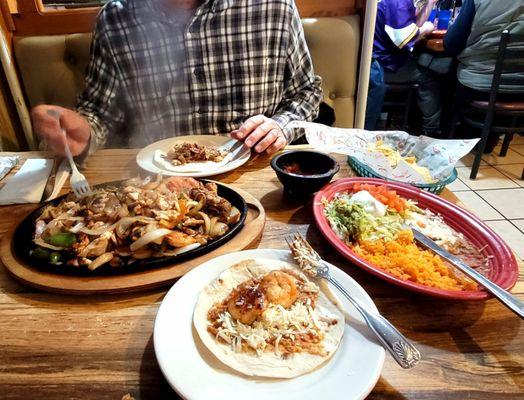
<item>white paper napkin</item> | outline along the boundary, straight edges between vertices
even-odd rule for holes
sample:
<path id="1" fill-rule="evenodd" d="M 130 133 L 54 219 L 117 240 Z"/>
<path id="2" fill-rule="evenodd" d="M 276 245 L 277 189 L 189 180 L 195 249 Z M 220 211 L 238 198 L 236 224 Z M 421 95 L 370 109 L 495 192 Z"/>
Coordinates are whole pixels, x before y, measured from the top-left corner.
<path id="1" fill-rule="evenodd" d="M 2 156 L 4 157 L 0 157 L 0 180 L 2 179 L 17 165 L 19 161 L 19 157 L 17 156 Z"/>
<path id="2" fill-rule="evenodd" d="M 9 179 L 0 191 L 0 205 L 34 203 L 39 203 L 45 187 L 48 178 L 51 172 L 53 165 L 53 160 L 47 159 L 27 159 L 21 168 L 14 176 Z"/>
<path id="3" fill-rule="evenodd" d="M 55 182 L 53 191 L 47 199 L 44 199 L 44 201 L 48 201 L 54 199 L 58 197 L 71 172 L 69 164 L 67 159 L 63 159 L 56 172 L 55 178 Z"/>

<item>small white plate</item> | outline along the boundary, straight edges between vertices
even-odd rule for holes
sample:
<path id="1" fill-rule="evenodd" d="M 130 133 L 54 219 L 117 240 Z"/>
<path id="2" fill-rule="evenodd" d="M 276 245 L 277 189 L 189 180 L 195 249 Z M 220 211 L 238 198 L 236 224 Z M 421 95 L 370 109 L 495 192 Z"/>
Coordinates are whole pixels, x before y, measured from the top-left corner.
<path id="1" fill-rule="evenodd" d="M 167 293 L 158 311 L 154 329 L 154 345 L 157 360 L 164 375 L 171 386 L 182 398 L 194 400 L 220 399 L 237 400 L 264 400 L 343 399 L 354 400 L 363 399 L 371 392 L 379 377 L 384 363 L 385 351 L 375 340 L 359 313 L 346 300 L 339 296 L 347 313 L 344 335 L 338 350 L 328 362 L 319 368 L 309 373 L 293 379 L 250 378 L 235 371 L 219 361 L 202 343 L 193 325 L 193 312 L 200 291 L 224 270 L 245 259 L 258 258 L 292 261 L 290 252 L 285 250 L 258 249 L 227 254 L 204 263 L 181 278 Z M 355 297 L 376 310 L 374 303 L 364 290 L 354 280 L 341 270 L 331 265 L 332 275 Z"/>
<path id="2" fill-rule="evenodd" d="M 213 169 L 206 168 L 200 171 L 178 172 L 161 168 L 154 161 L 155 151 L 160 150 L 166 152 L 170 150 L 175 144 L 185 142 L 195 143 L 207 146 L 230 148 L 235 145 L 238 141 L 227 136 L 213 135 L 194 135 L 192 136 L 181 136 L 162 140 L 151 144 L 140 151 L 137 155 L 136 159 L 138 166 L 149 172 L 156 174 L 160 173 L 167 176 L 207 177 L 231 171 L 241 166 L 249 160 L 251 153 L 250 148 L 244 145 L 232 160 Z"/>

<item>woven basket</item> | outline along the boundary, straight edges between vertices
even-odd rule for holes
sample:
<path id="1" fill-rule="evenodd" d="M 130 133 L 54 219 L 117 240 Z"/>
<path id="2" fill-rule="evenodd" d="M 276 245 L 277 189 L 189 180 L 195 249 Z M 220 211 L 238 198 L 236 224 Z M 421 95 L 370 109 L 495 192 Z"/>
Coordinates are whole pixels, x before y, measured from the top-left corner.
<path id="1" fill-rule="evenodd" d="M 349 156 L 347 160 L 350 167 L 355 171 L 357 175 L 362 177 L 377 178 L 387 180 L 389 181 L 402 182 L 394 179 L 387 178 L 377 173 L 364 164 L 357 160 L 356 158 Z M 450 184 L 457 179 L 457 170 L 454 168 L 450 176 L 444 180 L 435 183 L 427 184 L 411 183 L 411 185 L 426 191 L 436 194 L 440 194 L 447 185 Z"/>

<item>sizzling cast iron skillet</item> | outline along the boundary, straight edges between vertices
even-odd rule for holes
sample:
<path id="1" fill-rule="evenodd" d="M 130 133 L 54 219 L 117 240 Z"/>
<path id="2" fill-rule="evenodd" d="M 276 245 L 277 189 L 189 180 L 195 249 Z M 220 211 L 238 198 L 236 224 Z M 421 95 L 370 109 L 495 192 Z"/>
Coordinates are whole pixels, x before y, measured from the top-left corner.
<path id="1" fill-rule="evenodd" d="M 181 261 L 197 257 L 219 247 L 224 244 L 236 235 L 244 225 L 248 211 L 246 203 L 240 194 L 228 187 L 216 182 L 218 190 L 218 195 L 226 199 L 240 211 L 241 216 L 239 220 L 226 234 L 195 249 L 176 256 L 138 260 L 131 264 L 121 267 L 113 267 L 108 264 L 103 265 L 94 271 L 89 271 L 86 266 L 76 267 L 64 264 L 57 265 L 32 257 L 29 252 L 37 247 L 33 242 L 33 237 L 35 229 L 35 223 L 45 207 L 51 204 L 56 205 L 68 195 L 65 195 L 45 203 L 25 218 L 16 229 L 13 239 L 13 248 L 15 256 L 31 267 L 59 274 L 81 276 L 106 276 L 130 273 L 174 264 Z M 98 188 L 120 185 L 123 181 L 117 181 L 94 186 Z M 204 184 L 209 181 L 201 180 Z"/>

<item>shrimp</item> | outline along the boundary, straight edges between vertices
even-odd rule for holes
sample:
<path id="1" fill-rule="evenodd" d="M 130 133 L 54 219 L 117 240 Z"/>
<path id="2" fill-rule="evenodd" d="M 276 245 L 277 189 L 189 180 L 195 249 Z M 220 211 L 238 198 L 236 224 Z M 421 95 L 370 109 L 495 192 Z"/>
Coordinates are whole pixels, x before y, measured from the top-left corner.
<path id="1" fill-rule="evenodd" d="M 165 238 L 170 246 L 177 247 L 182 247 L 187 246 L 191 244 L 196 243 L 196 239 L 193 237 L 185 233 L 179 231 L 175 231 L 165 236 Z"/>
<path id="2" fill-rule="evenodd" d="M 290 307 L 298 298 L 299 292 L 297 288 L 296 279 L 291 275 L 285 272 L 279 271 L 273 271 L 264 276 L 261 282 L 260 287 L 266 296 L 268 301 L 274 304 L 278 304 L 286 308 Z"/>
<path id="3" fill-rule="evenodd" d="M 264 293 L 260 290 L 259 285 L 251 283 L 251 284 L 241 286 L 234 291 L 227 303 L 227 308 L 232 317 L 244 324 L 251 325 L 264 311 L 267 304 Z"/>

